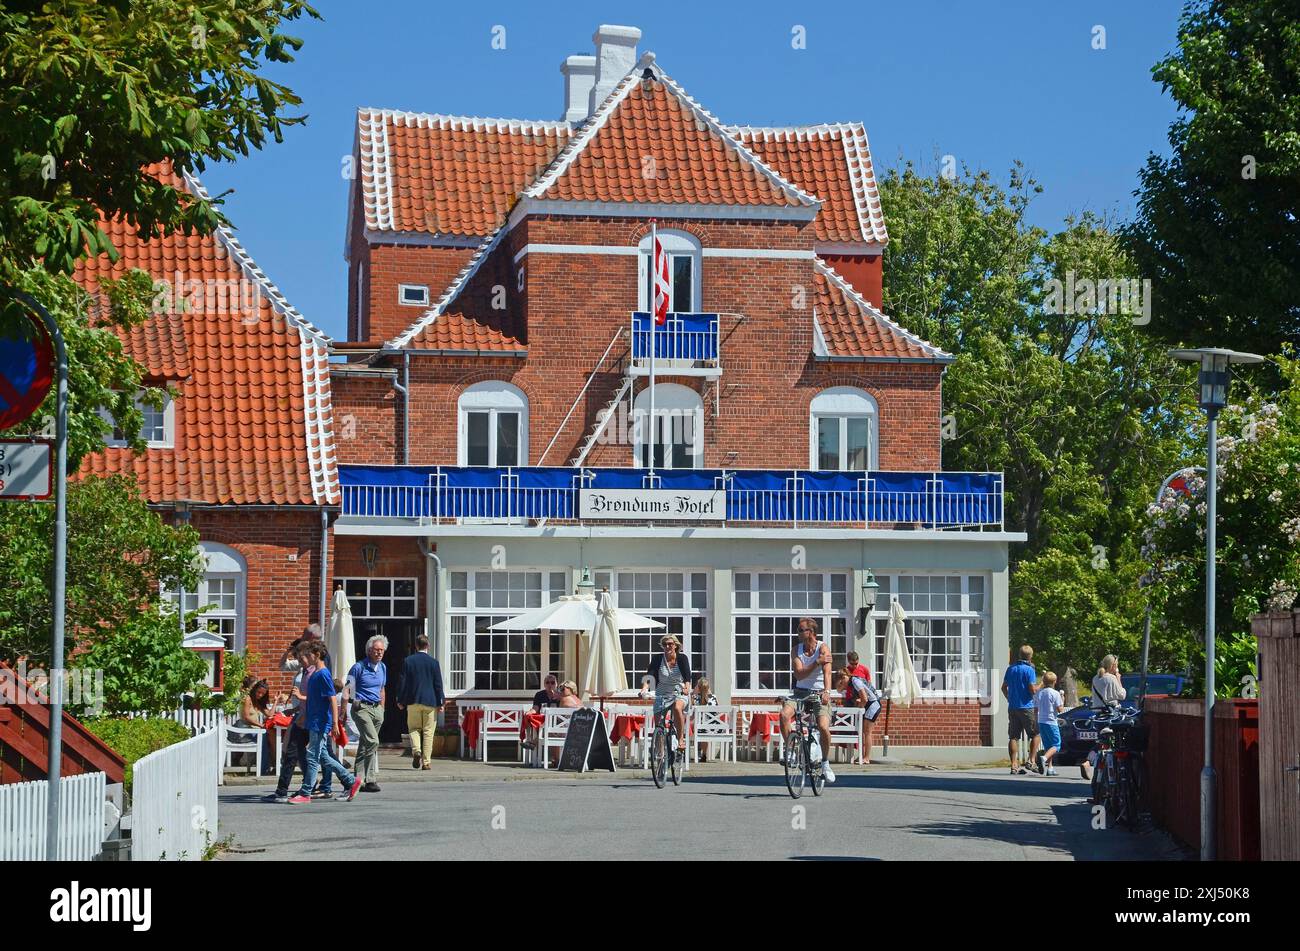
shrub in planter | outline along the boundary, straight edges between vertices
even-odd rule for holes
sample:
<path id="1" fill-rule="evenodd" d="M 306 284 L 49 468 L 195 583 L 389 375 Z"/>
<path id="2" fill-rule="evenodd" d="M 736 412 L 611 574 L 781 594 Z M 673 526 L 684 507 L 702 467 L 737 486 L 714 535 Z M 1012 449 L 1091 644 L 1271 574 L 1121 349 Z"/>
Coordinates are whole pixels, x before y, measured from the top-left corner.
<path id="1" fill-rule="evenodd" d="M 434 755 L 438 757 L 445 757 L 454 756 L 458 753 L 460 733 L 459 727 L 440 727 L 436 732 L 434 742 Z"/>
<path id="2" fill-rule="evenodd" d="M 133 780 L 133 765 L 135 761 L 151 753 L 190 738 L 190 731 L 182 725 L 170 719 L 153 719 L 97 718 L 84 721 L 85 727 L 103 741 L 126 761 L 124 784 L 129 790 Z"/>

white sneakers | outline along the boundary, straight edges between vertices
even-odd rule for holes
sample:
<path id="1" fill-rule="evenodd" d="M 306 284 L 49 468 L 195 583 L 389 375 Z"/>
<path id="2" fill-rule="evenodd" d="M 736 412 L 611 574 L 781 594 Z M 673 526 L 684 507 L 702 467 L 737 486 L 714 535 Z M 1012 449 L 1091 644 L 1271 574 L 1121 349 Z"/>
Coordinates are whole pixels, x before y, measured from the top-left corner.
<path id="1" fill-rule="evenodd" d="M 821 768 L 826 781 L 829 783 L 834 783 L 836 779 L 835 775 L 830 765 L 829 761 L 824 759 L 821 764 Z"/>

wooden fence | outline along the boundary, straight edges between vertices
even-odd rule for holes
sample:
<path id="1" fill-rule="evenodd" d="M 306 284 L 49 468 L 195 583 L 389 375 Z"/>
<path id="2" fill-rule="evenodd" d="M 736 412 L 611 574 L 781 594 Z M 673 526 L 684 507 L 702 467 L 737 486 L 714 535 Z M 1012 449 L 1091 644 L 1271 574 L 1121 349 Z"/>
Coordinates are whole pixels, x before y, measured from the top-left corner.
<path id="1" fill-rule="evenodd" d="M 1146 758 L 1149 805 L 1155 822 L 1193 849 L 1200 848 L 1200 778 L 1204 757 L 1204 701 L 1174 698 L 1153 698 L 1146 703 L 1144 716 L 1151 732 Z M 1218 700 L 1214 713 L 1214 762 L 1216 774 L 1216 853 L 1219 860 L 1257 860 L 1261 857 L 1259 812 L 1260 782 L 1259 705 L 1257 700 Z"/>
<path id="2" fill-rule="evenodd" d="M 1260 746 L 1259 813 L 1262 842 L 1261 857 L 1265 860 L 1300 860 L 1300 609 L 1294 612 L 1259 615 L 1252 619 L 1252 631 L 1258 639 L 1259 661 Z"/>
<path id="3" fill-rule="evenodd" d="M 198 861 L 216 836 L 218 827 L 218 786 L 221 776 L 221 757 L 222 729 L 210 729 L 192 738 L 145 756 L 134 763 L 131 825 L 132 837 L 131 856 L 133 861 L 183 860 Z"/>
<path id="4" fill-rule="evenodd" d="M 104 837 L 106 776 L 102 771 L 61 778 L 59 790 L 59 836 L 57 850 L 59 860 L 88 861 L 101 851 Z M 47 809 L 49 786 L 47 779 L 0 786 L 0 861 L 41 861 L 47 858 Z"/>

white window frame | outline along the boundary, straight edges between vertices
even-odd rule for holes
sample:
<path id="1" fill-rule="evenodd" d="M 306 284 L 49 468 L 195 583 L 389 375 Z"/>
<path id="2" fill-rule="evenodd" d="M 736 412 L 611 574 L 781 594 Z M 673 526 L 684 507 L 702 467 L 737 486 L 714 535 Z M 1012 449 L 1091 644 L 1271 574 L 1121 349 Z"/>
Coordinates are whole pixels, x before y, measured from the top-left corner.
<path id="1" fill-rule="evenodd" d="M 163 435 L 162 440 L 146 439 L 147 448 L 175 448 L 175 401 L 170 393 L 164 390 L 162 409 Z M 148 414 L 157 412 L 143 402 L 143 391 L 137 393 L 133 400 L 134 406 L 143 413 L 147 424 Z M 116 448 L 126 447 L 127 441 L 117 436 L 115 427 L 105 440 L 106 446 Z M 100 408 L 100 414 L 110 426 L 115 426 L 112 417 L 106 408 Z M 142 424 L 142 434 L 146 431 Z"/>
<path id="2" fill-rule="evenodd" d="M 998 686 L 987 682 L 992 667 L 990 655 L 991 641 L 991 578 L 988 573 L 956 570 L 938 571 L 905 570 L 901 571 L 875 571 L 875 578 L 881 586 L 876 607 L 871 616 L 871 649 L 872 664 L 878 666 L 883 663 L 884 641 L 884 623 L 888 621 L 890 605 L 894 597 L 901 594 L 899 578 L 960 578 L 959 609 L 950 610 L 946 602 L 950 596 L 945 592 L 945 604 L 943 610 L 932 608 L 911 610 L 903 606 L 909 620 L 939 620 L 959 625 L 957 633 L 944 635 L 958 638 L 960 644 L 958 678 L 966 680 L 969 686 L 937 688 L 927 686 L 927 675 L 918 668 L 917 675 L 922 687 L 922 696 L 977 699 Z M 977 667 L 970 664 L 974 634 L 972 622 L 977 622 L 982 626 L 980 651 L 981 665 Z M 982 587 L 982 607 L 971 609 L 971 579 L 980 579 Z M 913 664 L 917 664 L 918 656 L 912 655 Z"/>
<path id="3" fill-rule="evenodd" d="M 732 599 L 732 638 L 733 696 L 747 697 L 789 693 L 784 687 L 738 686 L 742 672 L 750 675 L 752 684 L 761 674 L 758 622 L 763 617 L 789 618 L 797 622 L 797 618 L 810 617 L 818 622 L 819 640 L 831 646 L 833 620 L 841 622 L 844 630 L 845 654 L 853 649 L 854 637 L 851 590 L 854 572 L 847 568 L 795 571 L 775 571 L 769 568 L 736 568 L 733 572 Z M 778 577 L 787 575 L 805 578 L 811 575 L 821 575 L 822 607 L 793 607 L 793 594 L 790 608 L 776 605 L 776 584 Z M 773 606 L 763 606 L 760 598 L 751 595 L 749 606 L 742 606 L 742 590 L 737 579 L 738 574 L 754 576 L 755 586 L 752 592 L 762 592 L 762 582 L 757 579 L 765 576 L 773 577 Z M 739 662 L 737 637 L 750 637 L 749 661 L 742 667 Z M 840 593 L 832 580 L 836 576 L 843 578 L 843 607 L 833 607 L 833 598 Z M 748 634 L 738 633 L 736 621 L 741 618 L 747 619 L 749 627 Z M 837 697 L 833 683 L 827 683 L 825 688 Z"/>
<path id="4" fill-rule="evenodd" d="M 354 618 L 376 621 L 392 620 L 397 621 L 419 620 L 420 593 L 418 577 L 402 576 L 337 576 L 334 582 L 342 584 Z M 388 601 L 395 612 L 394 602 L 413 600 L 412 614 L 391 613 L 382 615 L 370 613 L 370 602 L 375 601 Z M 374 582 L 390 582 L 390 594 L 386 596 L 373 594 L 371 590 Z M 414 594 L 408 597 L 404 595 L 399 597 L 394 593 L 397 582 L 411 583 Z M 364 583 L 366 591 L 365 595 L 349 593 L 349 587 Z"/>
<path id="5" fill-rule="evenodd" d="M 878 469 L 879 419 L 877 402 L 869 393 L 857 387 L 841 386 L 826 389 L 817 394 L 809 405 L 809 468 L 815 471 L 865 471 L 847 468 L 848 440 L 847 440 L 849 418 L 868 419 L 867 470 Z M 819 423 L 824 419 L 838 419 L 840 427 L 840 459 L 838 468 L 834 470 L 821 470 L 819 444 Z"/>
<path id="6" fill-rule="evenodd" d="M 566 655 L 571 649 L 572 635 L 563 631 L 540 632 L 538 686 L 520 689 L 476 688 L 474 682 L 477 673 L 476 640 L 478 636 L 494 636 L 490 633 L 479 634 L 474 631 L 476 618 L 504 618 L 513 617 L 539 606 L 528 604 L 525 597 L 518 606 L 508 607 L 479 604 L 477 574 L 502 575 L 540 573 L 540 605 L 549 604 L 555 598 L 571 592 L 572 572 L 567 568 L 530 566 L 495 569 L 485 566 L 456 566 L 448 569 L 448 662 L 445 680 L 447 697 L 503 696 L 531 699 L 548 673 L 565 674 Z M 466 585 L 463 589 L 456 584 L 456 575 L 466 574 Z M 460 591 L 465 592 L 465 604 L 456 604 Z M 525 632 L 497 632 L 510 636 Z M 558 654 L 552 649 L 553 645 L 559 648 Z M 527 594 L 526 584 L 520 590 Z"/>
<path id="7" fill-rule="evenodd" d="M 703 469 L 704 451 L 704 419 L 702 398 L 698 392 L 685 385 L 673 383 L 656 384 L 654 414 L 657 420 L 669 420 L 669 425 L 685 425 L 689 419 L 692 437 L 688 458 L 680 460 L 673 458 L 666 447 L 663 469 Z M 648 385 L 634 397 L 632 418 L 634 435 L 632 466 L 639 468 L 648 468 L 641 465 L 643 445 L 648 444 L 650 431 L 647 425 L 650 394 Z"/>
<path id="8" fill-rule="evenodd" d="M 702 313 L 702 279 L 701 270 L 702 250 L 700 241 L 688 232 L 664 228 L 657 233 L 660 243 L 669 259 L 669 281 L 670 285 L 669 312 Z M 651 237 L 648 233 L 638 243 L 638 279 L 637 310 L 648 313 L 652 308 L 649 293 L 649 284 L 651 269 Z M 682 310 L 675 299 L 674 260 L 680 257 L 689 258 L 692 263 L 692 299 L 690 308 Z"/>
<path id="9" fill-rule="evenodd" d="M 594 572 L 596 590 L 608 588 L 618 608 L 631 611 L 666 623 L 666 627 L 620 632 L 620 641 L 625 656 L 636 651 L 627 650 L 625 638 L 643 637 L 648 629 L 652 647 L 651 657 L 656 652 L 659 639 L 671 632 L 682 641 L 684 650 L 692 662 L 692 672 L 696 677 L 707 676 L 706 672 L 712 665 L 714 647 L 711 628 L 712 586 L 712 572 L 704 568 L 619 568 Z M 647 579 L 651 597 L 648 606 L 640 595 L 645 591 L 636 575 L 681 575 L 681 589 L 664 589 L 664 598 L 658 599 L 653 577 Z M 616 692 L 615 696 L 636 696 L 640 689 L 639 682 L 644 672 L 643 666 L 625 671 L 637 686 Z M 695 605 L 693 575 L 704 575 L 704 606 Z M 631 592 L 620 588 L 620 576 L 633 576 Z M 670 606 L 671 594 L 679 592 L 683 602 L 677 607 Z M 681 631 L 672 631 L 671 619 L 681 619 Z M 701 629 L 698 634 L 689 629 L 697 626 Z M 662 599 L 662 607 L 654 604 Z"/>
<path id="10" fill-rule="evenodd" d="M 227 642 L 227 649 L 242 653 L 246 647 L 247 591 L 247 560 L 236 550 L 220 543 L 201 540 L 199 546 L 204 563 L 204 573 L 197 589 L 184 591 L 180 607 L 185 613 L 183 627 L 187 632 L 198 628 L 191 620 L 205 624 L 212 619 L 233 619 L 233 630 Z M 235 580 L 235 607 L 232 612 L 222 609 L 196 614 L 197 609 L 209 604 L 209 581 Z M 168 599 L 176 604 L 178 592 L 174 589 L 165 592 Z"/>
<path id="11" fill-rule="evenodd" d="M 529 425 L 529 407 L 528 398 L 520 388 L 502 380 L 489 380 L 474 384 L 463 391 L 458 400 L 458 466 L 468 466 L 468 417 L 471 412 L 488 412 L 489 461 L 487 467 L 498 467 L 497 423 L 499 413 L 509 413 L 518 415 L 518 454 L 517 466 L 527 466 L 530 458 L 528 441 Z"/>
<path id="12" fill-rule="evenodd" d="M 430 296 L 429 287 L 425 285 L 402 283 L 398 285 L 398 303 L 403 306 L 424 307 L 429 306 Z M 420 300 L 408 300 L 405 293 L 409 290 L 415 290 L 421 292 L 422 296 Z"/>

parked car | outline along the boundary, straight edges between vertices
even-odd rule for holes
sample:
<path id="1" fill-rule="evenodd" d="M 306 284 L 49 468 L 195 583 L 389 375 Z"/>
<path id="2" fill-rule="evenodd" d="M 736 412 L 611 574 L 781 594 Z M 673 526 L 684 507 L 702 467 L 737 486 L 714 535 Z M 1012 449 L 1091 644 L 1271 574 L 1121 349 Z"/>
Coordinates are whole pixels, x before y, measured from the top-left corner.
<path id="1" fill-rule="evenodd" d="M 1079 765 L 1085 762 L 1096 738 L 1092 731 L 1079 731 L 1078 721 L 1089 718 L 1095 712 L 1091 706 L 1091 698 L 1083 698 L 1081 706 L 1073 708 L 1060 715 L 1059 722 L 1063 746 L 1054 759 L 1056 764 L 1064 766 Z M 1146 698 L 1178 696 L 1186 685 L 1187 679 L 1183 674 L 1157 673 L 1148 672 Z M 1125 706 L 1136 705 L 1143 698 L 1139 689 L 1141 676 L 1139 671 L 1121 674 L 1121 681 L 1126 691 Z"/>

